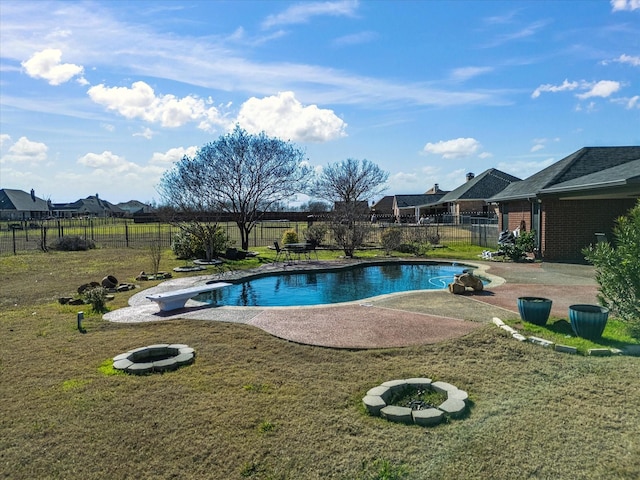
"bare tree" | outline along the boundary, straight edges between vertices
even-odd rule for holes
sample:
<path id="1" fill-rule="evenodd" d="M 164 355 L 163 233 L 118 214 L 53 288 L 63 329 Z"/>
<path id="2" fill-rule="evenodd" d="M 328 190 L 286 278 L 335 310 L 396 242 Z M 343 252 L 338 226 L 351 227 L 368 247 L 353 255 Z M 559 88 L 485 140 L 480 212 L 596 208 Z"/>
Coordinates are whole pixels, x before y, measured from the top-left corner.
<path id="1" fill-rule="evenodd" d="M 370 199 L 381 194 L 385 188 L 385 184 L 388 178 L 388 172 L 383 171 L 375 164 L 365 159 L 361 161 L 352 158 L 326 166 L 310 190 L 312 195 L 334 202 L 334 217 L 331 227 L 337 242 L 343 249 L 346 256 L 352 256 L 356 248 L 362 245 L 369 227 L 368 219 L 369 211 L 368 203 Z"/>
<path id="2" fill-rule="evenodd" d="M 232 213 L 241 235 L 242 249 L 248 249 L 250 233 L 265 211 L 298 193 L 305 191 L 310 178 L 310 169 L 304 163 L 304 153 L 293 144 L 277 138 L 268 137 L 264 132 L 257 135 L 250 134 L 237 125 L 233 131 L 200 148 L 193 158 L 185 157 L 163 176 L 159 188 L 160 194 L 169 204 L 190 210 L 204 209 L 209 212 L 227 212 Z"/>

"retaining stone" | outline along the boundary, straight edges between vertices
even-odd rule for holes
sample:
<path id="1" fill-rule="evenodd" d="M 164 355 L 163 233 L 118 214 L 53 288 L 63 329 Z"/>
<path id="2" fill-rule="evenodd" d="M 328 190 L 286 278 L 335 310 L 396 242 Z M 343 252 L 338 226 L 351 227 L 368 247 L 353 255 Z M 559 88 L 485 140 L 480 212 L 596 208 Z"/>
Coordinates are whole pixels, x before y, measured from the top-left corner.
<path id="1" fill-rule="evenodd" d="M 369 396 L 380 396 L 384 401 L 388 401 L 391 396 L 392 396 L 392 392 L 390 388 L 388 387 L 381 386 L 377 386 L 369 390 L 366 395 Z"/>
<path id="2" fill-rule="evenodd" d="M 407 388 L 408 386 L 406 380 L 391 380 L 393 381 L 388 381 L 381 384 L 382 386 L 389 387 L 392 393 L 400 392 Z"/>
<path id="3" fill-rule="evenodd" d="M 459 389 L 455 386 L 445 382 L 437 381 L 438 382 L 433 382 L 431 385 L 432 389 L 440 393 L 447 393 L 450 391 L 454 391 Z"/>
<path id="4" fill-rule="evenodd" d="M 410 408 L 391 405 L 385 407 L 380 410 L 381 416 L 392 422 L 409 424 L 413 423 L 412 411 Z"/>
<path id="5" fill-rule="evenodd" d="M 380 410 L 386 406 L 386 402 L 384 401 L 382 397 L 375 395 L 366 395 L 363 399 L 363 403 L 367 409 L 370 414 L 376 416 L 380 416 Z"/>
<path id="6" fill-rule="evenodd" d="M 173 357 L 179 367 L 180 366 L 185 365 L 193 362 L 194 360 L 194 354 L 192 353 L 182 353 L 174 357 Z"/>
<path id="7" fill-rule="evenodd" d="M 409 378 L 411 379 L 406 379 L 406 382 L 409 386 L 417 388 L 430 388 L 432 381 L 431 379 L 427 378 Z"/>
<path id="8" fill-rule="evenodd" d="M 127 358 L 120 358 L 122 359 L 115 360 L 113 364 L 113 368 L 115 369 L 122 370 L 128 369 L 130 366 L 134 364 L 134 363 Z"/>
<path id="9" fill-rule="evenodd" d="M 449 391 L 447 393 L 447 399 L 455 399 L 465 401 L 468 399 L 468 394 L 465 390 L 455 389 L 457 390 Z"/>
<path id="10" fill-rule="evenodd" d="M 493 317 L 492 322 L 499 327 L 500 327 L 505 324 L 504 323 L 502 320 L 497 317 Z"/>
<path id="11" fill-rule="evenodd" d="M 127 369 L 128 372 L 133 374 L 137 374 L 139 375 L 149 373 L 153 370 L 153 363 L 135 363 L 130 366 Z"/>
<path id="12" fill-rule="evenodd" d="M 466 404 L 464 401 L 457 399 L 448 399 L 437 407 L 441 410 L 446 414 L 454 418 L 457 418 L 463 415 L 466 409 Z"/>
<path id="13" fill-rule="evenodd" d="M 527 340 L 527 338 L 523 335 L 519 333 L 516 333 L 512 334 L 512 336 L 513 338 L 522 342 L 528 341 Z"/>
<path id="14" fill-rule="evenodd" d="M 563 345 L 555 345 L 555 351 L 572 354 L 577 354 L 578 351 L 576 347 L 574 347 Z"/>
<path id="15" fill-rule="evenodd" d="M 166 359 L 153 362 L 153 367 L 154 371 L 160 371 L 158 372 L 173 370 L 177 369 L 178 365 L 174 357 L 172 358 Z"/>
<path id="16" fill-rule="evenodd" d="M 530 342 L 544 347 L 546 348 L 551 347 L 553 347 L 555 343 L 544 339 L 539 337 L 531 336 L 527 338 Z"/>
<path id="17" fill-rule="evenodd" d="M 412 411 L 412 415 L 414 423 L 418 425 L 425 426 L 433 426 L 437 425 L 442 422 L 444 416 L 444 412 L 440 410 L 433 408 L 430 408 L 422 410 L 416 410 Z"/>
<path id="18" fill-rule="evenodd" d="M 593 349 L 589 349 L 588 351 L 588 355 L 593 356 L 611 356 L 612 354 L 611 350 L 604 348 L 595 348 Z"/>

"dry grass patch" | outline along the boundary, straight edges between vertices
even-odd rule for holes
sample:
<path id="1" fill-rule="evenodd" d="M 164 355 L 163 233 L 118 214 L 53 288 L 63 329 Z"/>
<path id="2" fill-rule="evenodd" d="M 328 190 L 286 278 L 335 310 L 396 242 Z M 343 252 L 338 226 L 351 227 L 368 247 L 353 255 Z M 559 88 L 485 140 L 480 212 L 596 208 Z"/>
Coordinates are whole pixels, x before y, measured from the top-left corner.
<path id="1" fill-rule="evenodd" d="M 515 341 L 490 325 L 459 339 L 441 344 L 397 349 L 351 351 L 305 346 L 278 339 L 250 326 L 215 322 L 176 320 L 134 325 L 106 323 L 97 315 L 87 315 L 85 335 L 76 331 L 75 310 L 54 303 L 66 287 L 51 281 L 34 284 L 26 273 L 8 277 L 4 272 L 2 282 L 16 298 L 17 308 L 4 302 L 0 323 L 0 477 L 19 479 L 48 478 L 86 479 L 121 478 L 327 479 L 407 478 L 411 479 L 544 478 L 638 478 L 640 451 L 640 358 L 624 357 L 595 358 L 564 355 Z M 474 404 L 469 417 L 430 429 L 394 424 L 366 414 L 360 400 L 368 389 L 390 379 L 426 376 L 448 382 L 468 391 Z M 196 363 L 173 372 L 138 377 L 106 374 L 104 361 L 131 348 L 165 342 L 186 343 L 197 351 Z M 84 257 L 90 277 L 109 264 L 109 272 L 124 281 L 141 269 L 135 255 L 123 255 L 118 264 Z M 53 274 L 79 284 L 66 271 L 65 261 Z M 115 301 L 126 304 L 126 295 Z"/>

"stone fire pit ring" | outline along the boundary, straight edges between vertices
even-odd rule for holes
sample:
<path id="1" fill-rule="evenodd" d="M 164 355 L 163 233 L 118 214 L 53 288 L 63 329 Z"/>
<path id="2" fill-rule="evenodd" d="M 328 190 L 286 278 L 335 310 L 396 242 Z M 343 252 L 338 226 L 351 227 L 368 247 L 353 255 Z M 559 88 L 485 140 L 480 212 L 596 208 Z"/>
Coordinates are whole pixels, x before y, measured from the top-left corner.
<path id="1" fill-rule="evenodd" d="M 195 350 L 184 344 L 157 344 L 134 349 L 124 353 L 120 354 L 113 358 L 113 368 L 127 373 L 141 375 L 156 372 L 162 372 L 175 370 L 181 366 L 193 363 L 195 359 Z"/>
<path id="2" fill-rule="evenodd" d="M 426 426 L 436 426 L 446 418 L 460 418 L 467 411 L 468 393 L 448 383 L 439 381 L 433 382 L 428 378 L 412 378 L 402 380 L 391 380 L 369 390 L 362 400 L 365 407 L 371 415 L 380 416 L 393 422 Z M 447 395 L 447 399 L 437 407 L 418 410 L 412 410 L 412 408 L 386 404 L 396 394 L 410 387 L 439 392 Z"/>

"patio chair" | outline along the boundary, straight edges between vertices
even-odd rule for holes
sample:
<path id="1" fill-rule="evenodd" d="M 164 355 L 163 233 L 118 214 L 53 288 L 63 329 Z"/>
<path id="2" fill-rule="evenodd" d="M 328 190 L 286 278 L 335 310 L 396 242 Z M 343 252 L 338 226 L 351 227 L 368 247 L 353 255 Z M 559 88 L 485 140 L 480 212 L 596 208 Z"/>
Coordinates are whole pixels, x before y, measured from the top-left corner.
<path id="1" fill-rule="evenodd" d="M 290 253 L 287 249 L 282 249 L 279 244 L 278 241 L 274 241 L 274 247 L 277 253 L 275 258 L 274 263 L 277 263 L 280 258 L 283 257 L 289 262 L 290 262 Z"/>

